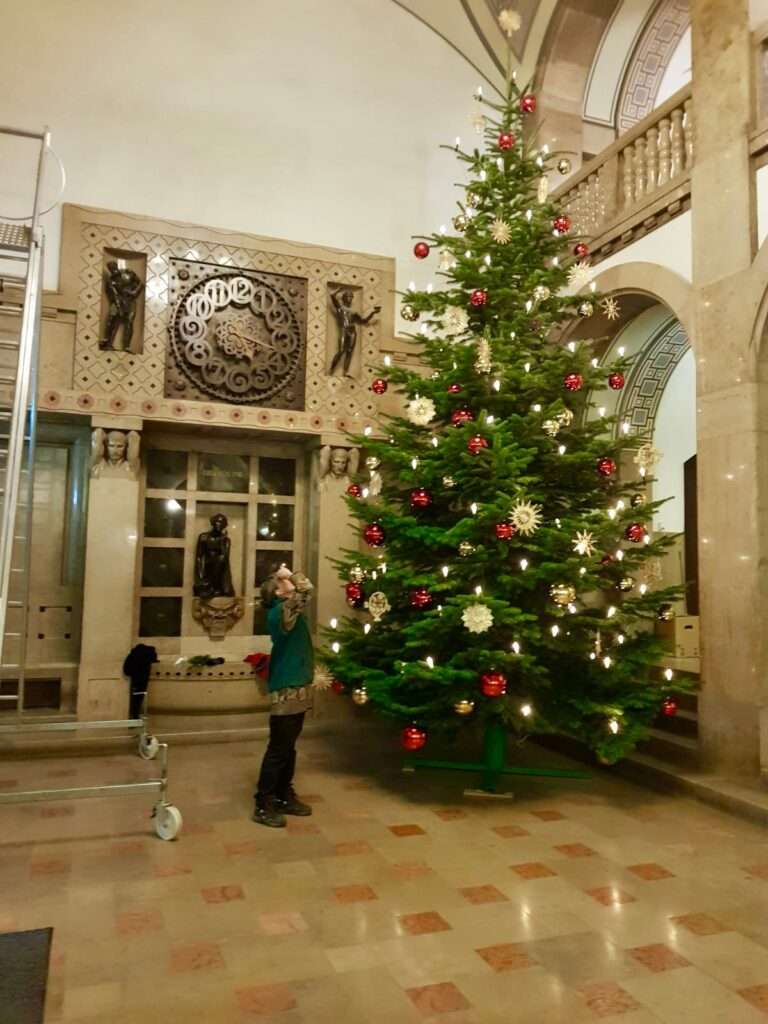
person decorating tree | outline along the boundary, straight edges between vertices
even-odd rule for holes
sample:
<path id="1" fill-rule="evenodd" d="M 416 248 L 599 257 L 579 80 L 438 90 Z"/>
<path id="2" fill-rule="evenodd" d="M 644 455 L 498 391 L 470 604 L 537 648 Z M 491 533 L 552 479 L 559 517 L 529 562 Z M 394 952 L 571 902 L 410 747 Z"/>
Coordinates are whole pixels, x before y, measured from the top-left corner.
<path id="1" fill-rule="evenodd" d="M 261 595 L 263 606 L 267 611 L 267 627 L 273 643 L 267 681 L 271 704 L 269 743 L 263 759 L 255 797 L 254 822 L 277 829 L 286 825 L 285 815 L 309 816 L 312 808 L 298 799 L 293 787 L 296 758 L 295 746 L 302 729 L 306 712 L 312 708 L 314 665 L 314 652 L 305 610 L 314 588 L 310 580 L 302 573 L 295 573 L 282 565 L 262 584 Z"/>

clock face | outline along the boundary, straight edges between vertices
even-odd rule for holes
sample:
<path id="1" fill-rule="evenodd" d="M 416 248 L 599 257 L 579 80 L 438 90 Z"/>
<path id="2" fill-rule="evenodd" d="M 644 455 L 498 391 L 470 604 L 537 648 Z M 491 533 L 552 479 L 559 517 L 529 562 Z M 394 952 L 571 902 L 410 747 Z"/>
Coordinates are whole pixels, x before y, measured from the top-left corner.
<path id="1" fill-rule="evenodd" d="M 171 343 L 177 368 L 195 388 L 220 401 L 241 404 L 275 404 L 274 399 L 282 393 L 289 407 L 297 400 L 291 388 L 301 381 L 304 355 L 303 333 L 293 308 L 281 291 L 266 280 L 245 275 L 237 270 L 217 270 L 190 286 L 179 298 L 171 325 Z"/>

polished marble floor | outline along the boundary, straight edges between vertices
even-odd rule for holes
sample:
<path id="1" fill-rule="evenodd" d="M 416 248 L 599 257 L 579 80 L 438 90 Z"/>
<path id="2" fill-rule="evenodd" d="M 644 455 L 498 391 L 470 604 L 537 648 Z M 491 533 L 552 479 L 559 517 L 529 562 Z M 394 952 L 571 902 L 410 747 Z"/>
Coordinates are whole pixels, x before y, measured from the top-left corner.
<path id="1" fill-rule="evenodd" d="M 287 831 L 268 830 L 250 823 L 251 790 L 261 751 L 259 742 L 179 747 L 172 750 L 172 796 L 185 814 L 185 830 L 177 842 L 163 843 L 150 831 L 147 797 L 0 807 L 0 931 L 52 926 L 55 930 L 46 1022 L 241 1024 L 245 1022 L 396 1024 L 567 1024 L 601 1020 L 623 1024 L 744 1024 L 768 1020 L 768 832 L 684 798 L 654 794 L 600 772 L 592 781 L 520 780 L 514 801 L 464 799 L 457 775 L 401 774 L 398 749 L 347 728 L 343 736 L 306 736 L 301 742 L 299 790 L 315 806 L 312 819 L 294 819 Z M 153 767 L 128 755 L 0 763 L 0 789 L 151 777 Z M 524 755 L 529 762 L 558 760 L 531 747 Z"/>

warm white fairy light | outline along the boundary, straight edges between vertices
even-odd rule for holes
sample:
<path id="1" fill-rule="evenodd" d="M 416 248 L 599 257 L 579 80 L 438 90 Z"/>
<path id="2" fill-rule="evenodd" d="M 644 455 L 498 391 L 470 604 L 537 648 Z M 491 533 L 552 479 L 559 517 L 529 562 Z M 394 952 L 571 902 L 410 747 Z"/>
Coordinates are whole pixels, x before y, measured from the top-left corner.
<path id="1" fill-rule="evenodd" d="M 626 504 L 623 499 L 619 499 L 616 504 L 617 511 L 618 510 L 623 510 L 626 508 Z"/>
<path id="2" fill-rule="evenodd" d="M 645 545 L 649 545 L 652 541 L 650 536 L 647 532 L 643 537 L 643 542 Z"/>
<path id="3" fill-rule="evenodd" d="M 363 627 L 363 631 L 366 636 L 370 631 L 371 629 L 371 624 L 369 623 L 365 623 Z"/>
<path id="4" fill-rule="evenodd" d="M 495 391 L 498 392 L 500 391 L 501 383 L 500 379 L 496 379 L 495 381 L 494 379 L 492 386 Z"/>
<path id="5" fill-rule="evenodd" d="M 593 661 L 596 660 L 596 656 L 595 652 L 590 652 L 589 657 L 589 659 Z"/>
<path id="6" fill-rule="evenodd" d="M 504 161 L 502 157 L 498 157 L 496 161 L 496 164 L 499 171 L 503 171 L 504 169 Z"/>
<path id="7" fill-rule="evenodd" d="M 590 283 L 590 289 L 593 294 L 596 290 L 596 284 L 594 281 Z"/>
<path id="8" fill-rule="evenodd" d="M 511 646 L 512 652 L 519 656 L 521 649 L 521 644 L 516 640 L 512 642 Z"/>
<path id="9" fill-rule="evenodd" d="M 473 515 L 476 515 L 478 511 L 478 507 L 477 503 L 473 502 L 470 506 L 470 510 Z"/>
<path id="10" fill-rule="evenodd" d="M 559 257 L 556 256 L 552 258 L 551 264 L 554 268 L 559 266 Z"/>
<path id="11" fill-rule="evenodd" d="M 439 439 L 435 436 L 434 435 L 431 439 L 431 443 L 433 447 L 437 448 L 439 444 Z"/>
<path id="12" fill-rule="evenodd" d="M 549 148 L 549 144 L 545 143 L 542 147 L 542 152 L 544 155 L 548 155 L 550 150 Z"/>
<path id="13" fill-rule="evenodd" d="M 640 467 L 639 472 L 641 477 L 645 477 L 646 473 L 646 471 L 645 467 Z"/>
<path id="14" fill-rule="evenodd" d="M 366 426 L 363 432 L 365 436 L 370 436 L 372 432 L 372 428 L 370 426 Z"/>
<path id="15" fill-rule="evenodd" d="M 329 621 L 330 628 L 335 630 L 338 626 L 338 621 L 336 617 L 332 617 Z"/>
<path id="16" fill-rule="evenodd" d="M 483 93 L 482 85 L 478 85 L 475 90 L 474 97 L 477 101 L 478 100 L 482 99 Z"/>
<path id="17" fill-rule="evenodd" d="M 439 230 L 439 234 L 441 235 L 445 235 L 446 233 L 446 226 L 445 224 L 441 224 Z"/>
<path id="18" fill-rule="evenodd" d="M 440 604 L 438 604 L 436 608 L 437 611 L 440 616 L 442 614 L 443 606 Z"/>
<path id="19" fill-rule="evenodd" d="M 629 434 L 630 430 L 630 424 L 628 421 L 624 421 L 621 426 L 622 431 L 625 435 Z"/>
<path id="20" fill-rule="evenodd" d="M 625 347 L 621 345 L 618 349 L 618 353 L 619 357 L 623 357 L 625 353 Z"/>
<path id="21" fill-rule="evenodd" d="M 426 290 L 428 294 L 432 294 L 433 286 L 432 282 L 428 282 Z"/>
<path id="22" fill-rule="evenodd" d="M 551 628 L 550 632 L 553 637 L 557 637 L 559 635 L 560 629 L 558 625 L 554 624 Z"/>
<path id="23" fill-rule="evenodd" d="M 615 736 L 620 730 L 620 724 L 616 718 L 611 718 L 608 724 L 609 729 Z"/>
<path id="24" fill-rule="evenodd" d="M 521 570 L 526 571 L 529 565 L 528 559 L 522 558 L 519 563 Z"/>
<path id="25" fill-rule="evenodd" d="M 427 334 L 429 329 L 428 325 L 426 323 L 422 323 L 419 328 L 419 333 L 423 335 Z"/>
<path id="26" fill-rule="evenodd" d="M 481 169 L 479 177 L 481 182 L 485 182 L 487 178 L 487 174 L 485 170 L 486 169 Z"/>
<path id="27" fill-rule="evenodd" d="M 607 514 L 609 518 L 609 519 L 613 520 L 616 516 L 616 512 L 615 508 L 612 507 L 607 510 Z"/>
<path id="28" fill-rule="evenodd" d="M 455 141 L 455 147 L 457 150 L 459 149 L 461 144 L 461 140 L 460 136 L 456 136 Z"/>
<path id="29" fill-rule="evenodd" d="M 531 222 L 533 214 L 531 209 L 528 209 L 525 214 L 527 222 Z"/>
<path id="30" fill-rule="evenodd" d="M 544 162 L 543 158 L 540 154 L 536 159 L 536 163 L 539 167 L 543 167 L 544 166 Z"/>
<path id="31" fill-rule="evenodd" d="M 603 666 L 607 669 L 609 669 L 613 663 L 613 662 L 610 656 L 606 655 L 603 659 Z"/>
<path id="32" fill-rule="evenodd" d="M 382 574 L 386 574 L 387 570 L 387 564 L 386 562 L 382 562 L 379 567 Z"/>
<path id="33" fill-rule="evenodd" d="M 600 418 L 601 418 L 605 417 L 606 413 L 606 408 L 604 407 L 599 407 L 597 411 Z"/>
<path id="34" fill-rule="evenodd" d="M 580 575 L 584 575 L 587 573 L 587 569 L 585 567 L 581 567 L 579 571 Z"/>
<path id="35" fill-rule="evenodd" d="M 609 606 L 606 613 L 606 617 L 609 618 L 613 617 L 616 613 L 617 609 L 613 606 Z"/>
<path id="36" fill-rule="evenodd" d="M 591 364 L 593 368 L 597 368 L 599 364 L 599 360 L 596 358 L 591 359 Z"/>
<path id="37" fill-rule="evenodd" d="M 482 586 L 478 584 L 475 588 L 475 593 L 478 597 L 482 594 L 483 590 Z"/>
<path id="38" fill-rule="evenodd" d="M 526 312 L 530 313 L 533 307 L 533 303 L 531 300 L 527 300 L 525 304 L 525 306 Z"/>
<path id="39" fill-rule="evenodd" d="M 558 454 L 562 456 L 566 453 L 566 447 L 564 444 L 560 444 L 558 448 Z"/>
<path id="40" fill-rule="evenodd" d="M 624 635 L 622 634 L 618 634 L 617 638 L 617 642 L 620 646 L 624 644 L 626 639 Z"/>
<path id="41" fill-rule="evenodd" d="M 567 606 L 567 610 L 568 610 L 570 614 L 574 614 L 578 611 L 576 605 L 571 603 Z"/>
<path id="42" fill-rule="evenodd" d="M 529 373 L 531 369 L 531 363 L 527 361 L 524 365 L 524 372 Z"/>
<path id="43" fill-rule="evenodd" d="M 337 642 L 333 642 L 331 646 L 331 649 L 333 653 L 339 653 L 340 649 L 340 644 Z"/>
<path id="44" fill-rule="evenodd" d="M 643 583 L 639 586 L 639 591 L 641 595 L 643 595 L 647 592 L 648 588 L 647 584 Z"/>
<path id="45" fill-rule="evenodd" d="M 471 250 L 466 250 L 464 254 L 466 258 L 471 258 L 472 255 Z"/>
<path id="46" fill-rule="evenodd" d="M 674 674 L 672 668 L 667 668 L 664 672 L 664 676 L 667 681 L 672 681 Z"/>
<path id="47" fill-rule="evenodd" d="M 492 260 L 490 254 L 486 254 L 484 258 L 484 261 L 487 266 L 491 266 Z"/>
<path id="48" fill-rule="evenodd" d="M 435 664 L 434 658 L 430 655 L 425 658 L 426 665 L 429 669 L 433 669 Z"/>
<path id="49" fill-rule="evenodd" d="M 444 564 L 441 568 L 441 572 L 443 576 L 443 577 L 447 578 L 449 574 L 450 570 L 449 566 L 445 565 Z"/>
<path id="50" fill-rule="evenodd" d="M 493 414 L 487 414 L 485 422 L 488 424 L 493 424 L 495 420 L 495 418 Z"/>
<path id="51" fill-rule="evenodd" d="M 391 358 L 389 355 L 385 355 L 383 360 L 384 364 L 387 368 L 391 366 Z"/>
<path id="52" fill-rule="evenodd" d="M 377 573 L 374 569 L 371 573 L 371 577 L 374 582 L 377 578 Z"/>
<path id="53" fill-rule="evenodd" d="M 575 353 L 576 349 L 576 345 L 574 341 L 570 341 L 567 346 L 568 349 L 571 353 Z"/>
<path id="54" fill-rule="evenodd" d="M 533 713 L 533 709 L 530 704 L 526 703 L 520 707 L 520 714 L 526 718 L 530 717 Z"/>
<path id="55" fill-rule="evenodd" d="M 621 549 L 617 549 L 614 556 L 616 560 L 621 561 L 623 560 L 624 556 L 624 551 Z"/>

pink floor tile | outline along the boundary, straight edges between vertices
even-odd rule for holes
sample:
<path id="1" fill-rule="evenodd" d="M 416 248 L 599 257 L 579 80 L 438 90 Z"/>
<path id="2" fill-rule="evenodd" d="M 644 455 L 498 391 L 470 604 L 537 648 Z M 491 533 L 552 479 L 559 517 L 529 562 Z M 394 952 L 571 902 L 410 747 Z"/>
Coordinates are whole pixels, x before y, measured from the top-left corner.
<path id="1" fill-rule="evenodd" d="M 0 779 L 0 790 L 8 790 L 13 789 L 18 787 L 18 780 L 14 779 Z"/>
<path id="2" fill-rule="evenodd" d="M 682 967 L 690 966 L 690 962 L 662 943 L 657 943 L 633 948 L 628 950 L 631 956 L 653 973 L 660 973 L 665 971 Z"/>
<path id="3" fill-rule="evenodd" d="M 336 901 L 343 904 L 356 902 L 377 900 L 378 897 L 373 889 L 369 885 L 361 884 L 354 884 L 335 888 L 333 889 L 334 895 Z"/>
<path id="4" fill-rule="evenodd" d="M 153 874 L 155 878 L 168 878 L 176 876 L 192 874 L 192 870 L 191 866 L 182 864 L 170 864 L 168 865 L 156 865 L 153 870 Z"/>
<path id="5" fill-rule="evenodd" d="M 426 1016 L 452 1012 L 469 1009 L 470 1004 L 458 988 L 451 981 L 414 988 L 410 988 L 405 991 L 419 1012 Z"/>
<path id="6" fill-rule="evenodd" d="M 296 1002 L 288 986 L 280 984 L 273 984 L 246 988 L 237 990 L 235 994 L 239 1008 L 245 1015 L 264 1016 L 288 1011 L 296 1007 Z"/>
<path id="7" fill-rule="evenodd" d="M 732 930 L 718 921 L 717 919 L 706 913 L 692 913 L 690 914 L 672 917 L 671 921 L 695 935 L 702 936 L 706 936 L 718 934 Z"/>
<path id="8" fill-rule="evenodd" d="M 674 877 L 673 873 L 669 871 L 661 865 L 654 863 L 647 863 L 630 866 L 627 869 L 639 878 L 646 881 L 653 881 L 666 879 Z"/>
<path id="9" fill-rule="evenodd" d="M 227 903 L 236 900 L 242 900 L 245 898 L 243 890 L 241 886 L 237 884 L 231 884 L 219 886 L 208 887 L 201 890 L 201 894 L 204 901 L 209 904 L 216 904 Z"/>
<path id="10" fill-rule="evenodd" d="M 263 845 L 256 840 L 246 840 L 244 841 L 225 843 L 224 848 L 226 856 L 246 856 L 253 855 L 261 851 Z"/>
<path id="11" fill-rule="evenodd" d="M 52 858 L 52 859 L 33 860 L 30 865 L 30 876 L 34 878 L 53 875 L 64 875 L 69 873 L 72 868 L 68 860 Z"/>
<path id="12" fill-rule="evenodd" d="M 607 886 L 587 890 L 586 893 L 597 902 L 605 906 L 610 906 L 627 903 L 636 902 L 635 897 L 616 887 L 612 886 Z"/>
<path id="13" fill-rule="evenodd" d="M 548 877 L 553 877 L 557 874 L 544 864 L 540 862 L 529 862 L 511 866 L 511 869 L 523 879 L 530 880 Z"/>
<path id="14" fill-rule="evenodd" d="M 313 835 L 320 834 L 320 829 L 318 825 L 310 822 L 289 820 L 287 827 L 287 833 L 295 835 Z"/>
<path id="15" fill-rule="evenodd" d="M 750 877 L 762 879 L 763 880 L 768 880 L 768 864 L 757 864 L 743 869 Z"/>
<path id="16" fill-rule="evenodd" d="M 492 884 L 459 889 L 459 893 L 469 902 L 473 904 L 482 904 L 496 902 L 507 901 L 508 897 Z"/>
<path id="17" fill-rule="evenodd" d="M 335 847 L 335 853 L 340 856 L 363 854 L 369 854 L 373 852 L 369 842 L 362 840 L 337 843 Z"/>
<path id="18" fill-rule="evenodd" d="M 389 831 L 399 837 L 406 837 L 425 834 L 425 830 L 416 824 L 405 824 L 401 825 L 389 826 Z"/>
<path id="19" fill-rule="evenodd" d="M 429 865 L 422 861 L 415 861 L 411 862 L 402 862 L 391 865 L 390 872 L 393 876 L 399 880 L 406 881 L 415 879 L 432 874 L 433 870 Z"/>
<path id="20" fill-rule="evenodd" d="M 199 942 L 173 946 L 170 952 L 169 973 L 174 974 L 191 973 L 208 970 L 223 969 L 225 964 L 219 944 Z"/>
<path id="21" fill-rule="evenodd" d="M 570 858 L 576 858 L 587 857 L 596 855 L 596 851 L 582 843 L 575 843 L 565 844 L 554 846 L 555 850 Z"/>
<path id="22" fill-rule="evenodd" d="M 144 911 L 131 911 L 118 914 L 116 920 L 116 930 L 118 934 L 125 937 L 132 936 L 140 936 L 145 934 L 162 930 L 164 922 L 160 910 L 153 909 Z"/>
<path id="23" fill-rule="evenodd" d="M 185 836 L 207 835 L 213 833 L 215 830 L 213 825 L 209 823 L 199 822 L 185 822 L 183 831 Z"/>
<path id="24" fill-rule="evenodd" d="M 308 931 L 309 925 L 301 913 L 293 911 L 278 911 L 259 914 L 257 918 L 258 924 L 262 932 L 268 935 L 284 935 L 295 934 Z"/>
<path id="25" fill-rule="evenodd" d="M 493 828 L 494 832 L 503 838 L 518 838 L 530 836 L 530 832 L 517 825 L 511 824 L 507 825 L 497 826 Z"/>
<path id="26" fill-rule="evenodd" d="M 459 820 L 467 817 L 467 812 L 459 808 L 444 808 L 434 811 L 434 812 L 437 817 L 444 821 L 448 821 Z"/>
<path id="27" fill-rule="evenodd" d="M 438 912 L 422 912 L 399 916 L 400 925 L 404 932 L 412 936 L 450 930 L 450 925 Z"/>
<path id="28" fill-rule="evenodd" d="M 624 989 L 619 984 L 612 982 L 591 984 L 578 988 L 579 992 L 592 1012 L 599 1018 L 619 1015 L 641 1009 L 641 1005 Z"/>
<path id="29" fill-rule="evenodd" d="M 737 992 L 743 998 L 751 1005 L 768 1016 L 768 984 L 763 984 L 742 989 Z"/>
<path id="30" fill-rule="evenodd" d="M 545 810 L 532 811 L 531 813 L 542 821 L 548 822 L 553 821 L 563 820 L 566 816 L 560 812 L 552 809 L 543 809 Z"/>
<path id="31" fill-rule="evenodd" d="M 536 961 L 527 953 L 522 945 L 516 944 L 501 944 L 477 949 L 476 953 L 497 973 L 512 971 L 528 968 L 536 965 Z"/>

